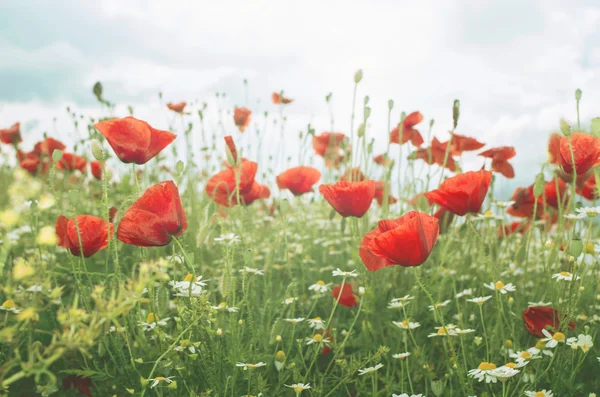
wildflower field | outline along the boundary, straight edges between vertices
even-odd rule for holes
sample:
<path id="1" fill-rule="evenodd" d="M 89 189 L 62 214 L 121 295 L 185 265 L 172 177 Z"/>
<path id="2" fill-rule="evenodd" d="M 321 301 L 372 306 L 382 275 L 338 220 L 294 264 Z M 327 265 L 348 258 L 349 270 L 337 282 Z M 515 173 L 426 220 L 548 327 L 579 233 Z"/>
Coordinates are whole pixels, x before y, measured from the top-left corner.
<path id="1" fill-rule="evenodd" d="M 297 104 L 281 92 L 262 95 L 277 112 L 253 109 L 251 104 L 213 108 L 199 102 L 163 103 L 166 123 L 154 126 L 106 99 L 100 82 L 93 87 L 102 118 L 68 111 L 73 123 L 70 142 L 47 134 L 33 147 L 17 123 L 0 127 L 0 281 L 0 396 L 373 396 L 537 397 L 594 396 L 600 391 L 600 311 L 597 183 L 600 176 L 600 119 L 579 120 L 580 89 L 575 92 L 572 115 L 557 116 L 556 131 L 549 131 L 532 150 L 548 152 L 548 161 L 538 170 L 515 170 L 510 160 L 520 154 L 511 146 L 489 147 L 476 136 L 461 135 L 459 100 L 448 106 L 454 124 L 438 126 L 417 111 L 404 112 L 388 101 L 388 132 L 369 130 L 370 102 L 358 97 L 362 72 L 355 73 L 352 109 L 330 125 L 309 125 L 299 133 L 285 130 L 286 109 Z M 532 175 L 530 183 L 503 197 L 493 185 L 522 172 Z M 461 159 L 465 151 L 477 155 L 478 166 L 467 170 Z M 374 152 L 374 140 L 385 140 L 386 152 Z M 267 124 L 278 132 L 266 138 Z"/>

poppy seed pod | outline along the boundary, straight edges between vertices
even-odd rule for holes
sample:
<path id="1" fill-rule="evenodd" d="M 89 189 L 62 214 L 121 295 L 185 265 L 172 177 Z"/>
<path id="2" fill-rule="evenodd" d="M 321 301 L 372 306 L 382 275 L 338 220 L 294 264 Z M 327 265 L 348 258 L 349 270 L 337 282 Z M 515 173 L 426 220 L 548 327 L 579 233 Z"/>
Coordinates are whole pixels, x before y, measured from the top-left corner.
<path id="1" fill-rule="evenodd" d="M 360 69 L 356 71 L 354 77 L 354 82 L 357 84 L 362 80 L 363 76 L 363 74 L 362 69 Z"/>
<path id="2" fill-rule="evenodd" d="M 91 148 L 92 154 L 96 160 L 100 161 L 104 160 L 104 152 L 102 146 L 98 140 L 94 139 L 91 143 Z"/>
<path id="3" fill-rule="evenodd" d="M 63 155 L 63 151 L 59 149 L 57 149 L 52 152 L 52 156 L 51 156 L 54 163 L 57 163 L 62 159 Z"/>
<path id="4" fill-rule="evenodd" d="M 576 101 L 580 101 L 582 96 L 582 90 L 578 88 L 579 89 L 576 89 L 575 93 L 575 97 Z"/>
<path id="5" fill-rule="evenodd" d="M 568 137 L 569 136 L 570 136 L 572 132 L 571 127 L 567 121 L 563 118 L 561 118 L 560 121 L 560 129 L 563 135 Z"/>

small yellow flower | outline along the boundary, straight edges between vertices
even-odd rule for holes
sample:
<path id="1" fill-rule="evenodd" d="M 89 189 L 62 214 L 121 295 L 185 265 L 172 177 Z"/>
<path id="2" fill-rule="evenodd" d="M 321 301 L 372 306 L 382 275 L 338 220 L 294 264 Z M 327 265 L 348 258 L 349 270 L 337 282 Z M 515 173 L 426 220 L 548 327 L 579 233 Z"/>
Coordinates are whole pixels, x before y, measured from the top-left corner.
<path id="1" fill-rule="evenodd" d="M 44 246 L 52 246 L 56 245 L 57 241 L 57 237 L 56 235 L 55 228 L 51 226 L 45 226 L 40 229 L 37 238 L 37 244 Z"/>
<path id="2" fill-rule="evenodd" d="M 479 366 L 478 367 L 479 370 L 483 370 L 487 371 L 492 370 L 497 368 L 495 364 L 487 362 L 481 362 Z"/>
<path id="3" fill-rule="evenodd" d="M 7 228 L 9 228 L 17 224 L 17 223 L 19 219 L 18 215 L 12 210 L 8 209 L 1 212 L 0 213 L 0 223 L 4 225 Z"/>

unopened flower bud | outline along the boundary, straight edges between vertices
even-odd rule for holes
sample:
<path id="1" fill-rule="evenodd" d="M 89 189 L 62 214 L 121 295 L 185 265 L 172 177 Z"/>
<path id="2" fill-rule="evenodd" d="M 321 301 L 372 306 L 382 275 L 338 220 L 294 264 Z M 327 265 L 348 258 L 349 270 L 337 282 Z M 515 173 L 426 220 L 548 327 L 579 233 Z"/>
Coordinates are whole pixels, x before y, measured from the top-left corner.
<path id="1" fill-rule="evenodd" d="M 580 101 L 582 96 L 582 92 L 580 88 L 576 89 L 575 93 L 575 97 L 576 101 Z"/>
<path id="2" fill-rule="evenodd" d="M 444 383 L 440 378 L 436 378 L 431 381 L 431 389 L 434 394 L 438 397 L 442 395 L 444 390 Z"/>
<path id="3" fill-rule="evenodd" d="M 453 105 L 453 123 L 454 129 L 456 129 L 460 115 L 460 103 L 458 99 L 455 99 Z"/>
<path id="4" fill-rule="evenodd" d="M 52 158 L 53 162 L 57 163 L 58 162 L 62 159 L 63 155 L 63 151 L 58 149 L 55 149 L 52 154 Z"/>
<path id="5" fill-rule="evenodd" d="M 282 339 L 281 335 L 277 335 L 275 339 L 277 343 L 278 342 L 281 342 L 282 340 Z"/>
<path id="6" fill-rule="evenodd" d="M 391 110 L 393 109 L 394 105 L 394 101 L 391 99 L 389 99 L 388 102 L 388 109 Z"/>
<path id="7" fill-rule="evenodd" d="M 365 288 L 361 286 L 362 287 L 359 287 L 358 291 L 359 295 L 362 295 L 360 296 L 364 295 L 366 291 L 365 292 Z"/>
<path id="8" fill-rule="evenodd" d="M 216 331 L 216 335 L 218 336 L 222 336 L 223 332 L 221 328 L 218 328 Z"/>
<path id="9" fill-rule="evenodd" d="M 577 258 L 582 254 L 583 250 L 583 243 L 581 239 L 576 238 L 572 240 L 566 252 L 570 255 L 575 258 Z"/>
<path id="10" fill-rule="evenodd" d="M 363 74 L 362 69 L 358 69 L 360 70 L 357 70 L 354 76 L 354 82 L 357 84 L 362 80 L 363 76 Z"/>
<path id="11" fill-rule="evenodd" d="M 568 137 L 569 136 L 571 135 L 571 127 L 567 121 L 563 118 L 561 118 L 560 123 L 560 129 L 563 135 Z"/>
<path id="12" fill-rule="evenodd" d="M 536 199 L 540 197 L 543 193 L 544 192 L 545 184 L 544 175 L 540 172 L 536 177 L 533 190 L 534 195 Z"/>
<path id="13" fill-rule="evenodd" d="M 104 160 L 104 155 L 103 151 L 102 146 L 98 140 L 94 139 L 91 143 L 91 150 L 93 155 L 96 160 L 100 161 Z"/>

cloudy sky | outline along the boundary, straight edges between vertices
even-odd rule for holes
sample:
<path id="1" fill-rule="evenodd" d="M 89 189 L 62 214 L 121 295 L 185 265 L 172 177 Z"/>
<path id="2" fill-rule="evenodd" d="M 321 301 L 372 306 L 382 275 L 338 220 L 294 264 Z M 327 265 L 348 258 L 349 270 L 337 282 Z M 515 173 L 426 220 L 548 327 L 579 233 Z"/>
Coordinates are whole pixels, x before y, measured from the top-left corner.
<path id="1" fill-rule="evenodd" d="M 457 132 L 476 137 L 490 146 L 516 145 L 517 179 L 502 182 L 507 189 L 528 183 L 546 156 L 547 135 L 557 129 L 559 117 L 576 122 L 574 89 L 582 88 L 581 120 L 586 127 L 590 118 L 600 116 L 600 70 L 600 4 L 594 0 L 565 1 L 555 0 L 360 1 L 306 0 L 299 2 L 264 0 L 242 1 L 163 1 L 159 0 L 33 1 L 2 2 L 0 6 L 0 128 L 20 120 L 25 126 L 25 145 L 31 145 L 44 131 L 66 138 L 72 129 L 65 106 L 95 117 L 102 114 L 90 90 L 95 81 L 101 80 L 108 100 L 118 103 L 116 116 L 126 116 L 126 105 L 134 106 L 136 116 L 149 120 L 156 128 L 166 128 L 172 119 L 159 101 L 157 92 L 162 91 L 166 101 L 197 100 L 215 106 L 215 92 L 227 92 L 224 108 L 247 104 L 255 113 L 278 112 L 270 102 L 270 92 L 282 90 L 296 101 L 286 109 L 286 133 L 294 137 L 310 122 L 318 132 L 329 130 L 329 112 L 323 97 L 331 91 L 336 131 L 349 132 L 354 71 L 362 67 L 365 76 L 358 89 L 359 100 L 369 94 L 372 113 L 368 134 L 377 140 L 376 148 L 385 146 L 388 99 L 395 100 L 394 119 L 403 111 L 421 110 L 427 120 L 435 119 L 434 134 L 445 140 L 451 123 L 451 102 L 458 97 L 461 102 L 461 120 Z M 463 168 L 480 166 L 480 160 L 467 158 Z M 248 78 L 248 103 L 244 88 L 243 79 Z M 235 133 L 232 123 L 226 119 L 226 128 Z"/>

